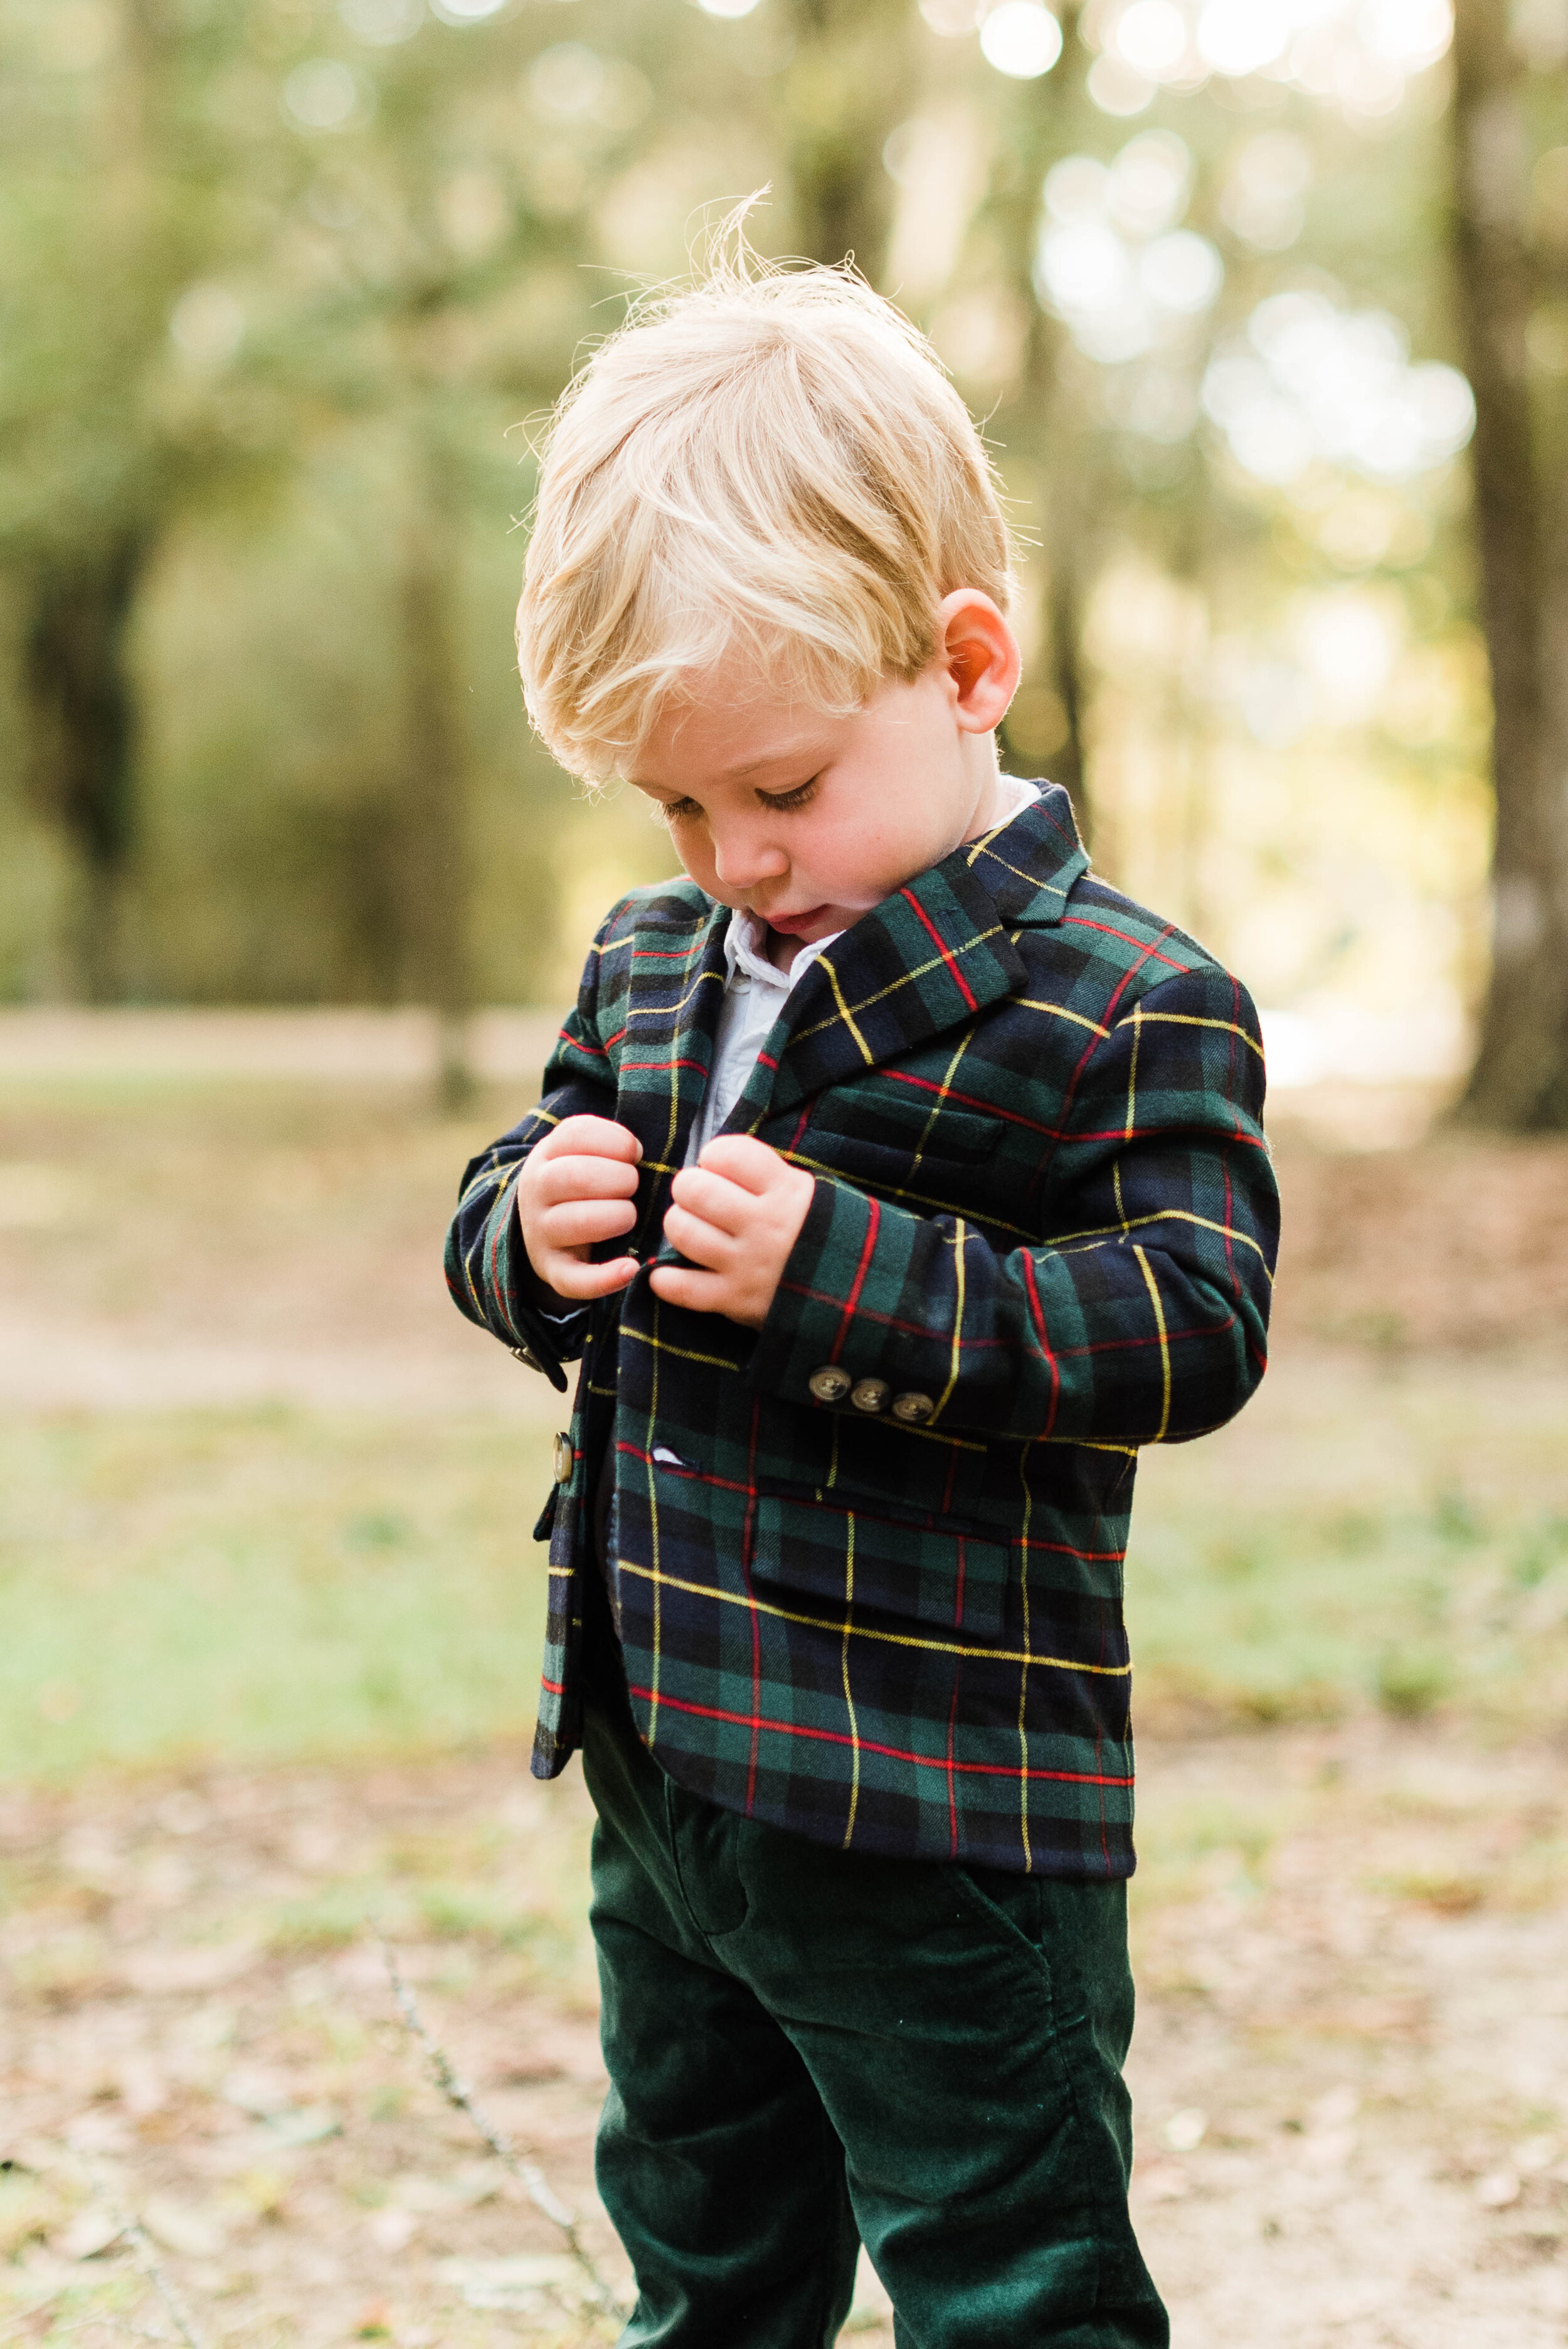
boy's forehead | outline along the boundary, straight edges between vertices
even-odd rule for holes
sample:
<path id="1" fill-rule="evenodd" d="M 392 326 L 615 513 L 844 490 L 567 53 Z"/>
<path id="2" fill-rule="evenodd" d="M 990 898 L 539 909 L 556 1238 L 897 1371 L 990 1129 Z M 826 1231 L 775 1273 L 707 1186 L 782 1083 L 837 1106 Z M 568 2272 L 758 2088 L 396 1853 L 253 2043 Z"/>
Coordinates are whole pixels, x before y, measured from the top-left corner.
<path id="1" fill-rule="evenodd" d="M 711 783 L 744 785 L 825 746 L 839 723 L 820 710 L 765 690 L 748 689 L 737 680 L 717 678 L 666 707 L 643 745 L 632 780 L 641 787 L 686 787 L 696 771 Z"/>

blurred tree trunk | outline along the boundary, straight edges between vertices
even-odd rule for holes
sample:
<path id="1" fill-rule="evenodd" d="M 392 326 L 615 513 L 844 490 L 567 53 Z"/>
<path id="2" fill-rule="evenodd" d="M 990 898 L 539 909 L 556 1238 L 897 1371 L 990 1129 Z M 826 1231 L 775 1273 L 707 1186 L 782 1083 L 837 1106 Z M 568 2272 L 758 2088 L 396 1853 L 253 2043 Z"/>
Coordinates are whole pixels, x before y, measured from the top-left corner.
<path id="1" fill-rule="evenodd" d="M 43 562 L 33 571 L 24 649 L 24 688 L 29 710 L 32 797 L 69 845 L 75 881 L 62 943 L 67 986 L 74 996 L 90 1002 L 112 1001 L 122 990 L 123 895 L 133 835 L 134 692 L 126 660 L 129 624 L 150 549 L 144 536 L 129 530 L 103 547 Z"/>
<path id="2" fill-rule="evenodd" d="M 995 429 L 1003 447 L 1033 461 L 1046 485 L 1037 519 L 1042 537 L 1046 578 L 1037 632 L 1044 648 L 1046 676 L 1061 709 L 1066 736 L 1047 759 L 1050 779 L 1068 789 L 1084 843 L 1091 848 L 1093 829 L 1084 737 L 1085 695 L 1081 645 L 1090 525 L 1085 476 L 1088 457 L 1076 426 L 1076 401 L 1061 382 L 1061 329 L 1043 312 L 1034 289 L 1034 263 L 1045 172 L 1060 153 L 1078 8 L 1063 7 L 1064 58 L 1043 83 L 1029 82 L 1016 93 L 1014 137 L 997 157 L 998 189 L 993 204 L 1011 292 L 1027 319 L 1018 390 Z M 1024 752 L 1025 766 L 1039 764 Z"/>
<path id="3" fill-rule="evenodd" d="M 1458 310 L 1477 408 L 1473 465 L 1481 610 L 1491 672 L 1496 819 L 1492 973 L 1475 1066 L 1460 1112 L 1470 1121 L 1518 1132 L 1568 1127 L 1568 708 L 1552 676 L 1563 647 L 1542 620 L 1547 581 L 1541 518 L 1544 489 L 1532 449 L 1525 343 L 1533 283 L 1524 233 L 1526 142 L 1522 71 L 1492 0 L 1457 0 L 1454 52 L 1452 253 Z"/>
<path id="4" fill-rule="evenodd" d="M 907 0 L 792 0 L 789 18 L 795 48 L 782 83 L 796 241 L 803 256 L 833 266 L 852 256 L 859 272 L 873 284 L 878 282 L 891 210 L 891 186 L 881 158 L 888 135 L 907 110 L 913 85 L 913 58 Z"/>
<path id="5" fill-rule="evenodd" d="M 1026 398 L 1045 426 L 1049 487 L 1046 546 L 1049 580 L 1047 608 L 1050 682 L 1062 709 L 1068 732 L 1061 747 L 1052 755 L 1052 779 L 1068 788 L 1085 847 L 1092 847 L 1093 818 L 1088 798 L 1083 732 L 1084 696 L 1081 647 L 1087 524 L 1082 498 L 1081 468 L 1075 456 L 1068 399 L 1062 396 L 1057 378 L 1056 336 L 1047 335 L 1047 323 L 1031 289 L 1030 366 L 1026 378 Z"/>
<path id="6" fill-rule="evenodd" d="M 403 542 L 400 594 L 404 688 L 402 771 L 398 779 L 397 896 L 403 937 L 405 994 L 432 1006 L 438 1028 L 438 1098 L 448 1109 L 461 1105 L 473 1089 L 468 1052 L 468 1023 L 473 1008 L 468 933 L 469 854 L 461 679 L 454 632 L 459 567 L 452 517 L 459 509 L 455 491 L 436 451 L 420 441 Z"/>

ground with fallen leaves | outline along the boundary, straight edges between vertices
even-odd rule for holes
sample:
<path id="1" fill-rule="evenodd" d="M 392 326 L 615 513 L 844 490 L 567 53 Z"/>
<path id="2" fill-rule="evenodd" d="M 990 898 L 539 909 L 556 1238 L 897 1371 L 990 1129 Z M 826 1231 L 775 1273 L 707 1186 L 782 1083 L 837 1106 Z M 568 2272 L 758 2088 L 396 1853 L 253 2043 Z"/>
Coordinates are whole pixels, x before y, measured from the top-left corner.
<path id="1" fill-rule="evenodd" d="M 570 2209 L 614 2290 L 626 2271 L 592 2188 L 592 2138 L 603 2087 L 583 1885 L 589 1819 L 577 1772 L 544 1787 L 525 1775 L 537 1568 L 521 1535 L 556 1418 L 555 1399 L 449 1313 L 433 1268 L 456 1168 L 527 1091 L 443 1124 L 422 1116 L 406 1079 L 313 1089 L 281 1023 L 242 1085 L 145 1061 L 108 1083 L 91 1022 L 70 1030 L 88 1061 L 42 1076 L 35 1032 L 0 1021 L 0 1389 L 6 1400 L 0 1565 L 12 1632 L 0 1661 L 9 1775 L 0 1817 L 0 2339 L 96 2348 L 181 2334 L 214 2349 L 314 2349 L 378 2339 L 408 2349 L 579 2349 L 614 2336 L 554 2222 L 438 2090 L 398 2011 L 371 1924 L 386 1930 L 425 2018 L 485 2111 Z M 1145 1687 L 1134 1930 L 1141 2002 L 1133 2061 L 1139 2230 L 1188 2349 L 1543 2349 L 1568 2342 L 1568 1153 L 1451 1140 L 1352 1155 L 1324 1145 L 1324 1106 L 1281 1150 L 1288 1210 L 1275 1373 L 1234 1430 L 1146 1463 L 1130 1602 Z M 886 2301 L 866 2271 L 849 2337 L 890 2349 Z"/>
<path id="2" fill-rule="evenodd" d="M 577 1775 L 541 1787 L 513 1752 L 349 1772 L 211 1773 L 8 1799 L 0 1826 L 9 1901 L 4 1931 L 5 2171 L 0 2181 L 0 2338 L 88 2344 L 177 2335 L 117 2220 L 133 2208 L 203 2341 L 234 2349 L 387 2339 L 407 2349 L 584 2343 L 605 2338 L 559 2232 L 436 2087 L 397 2012 L 377 1944 L 349 1920 L 372 1893 L 422 2011 L 486 2115 L 541 2167 L 614 2285 L 626 2271 L 592 2189 L 592 2137 L 603 2085 L 579 1884 L 589 1823 Z M 1140 2137 L 1134 2197 L 1142 2239 L 1186 2348 L 1542 2349 L 1568 2336 L 1568 1777 L 1560 1751 L 1468 1751 L 1439 1730 L 1365 1723 L 1144 1748 L 1146 1837 L 1157 1854 L 1134 1908 L 1142 2003 L 1132 2074 Z M 851 2327 L 868 2347 L 892 2340 L 869 2275 Z M 493 1922 L 471 1925 L 476 1892 Z"/>

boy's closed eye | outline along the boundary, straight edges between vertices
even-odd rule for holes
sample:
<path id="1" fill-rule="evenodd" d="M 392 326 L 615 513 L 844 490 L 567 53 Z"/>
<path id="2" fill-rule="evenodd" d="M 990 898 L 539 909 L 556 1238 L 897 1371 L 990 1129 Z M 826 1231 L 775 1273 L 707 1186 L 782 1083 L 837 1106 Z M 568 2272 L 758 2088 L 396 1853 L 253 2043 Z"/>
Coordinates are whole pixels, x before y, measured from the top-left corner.
<path id="1" fill-rule="evenodd" d="M 814 794 L 819 778 L 813 775 L 804 782 L 783 792 L 757 792 L 754 795 L 758 805 L 769 810 L 789 812 L 806 805 Z M 654 802 L 655 818 L 672 823 L 688 822 L 701 816 L 705 812 L 698 802 L 689 796 L 674 801 Z"/>

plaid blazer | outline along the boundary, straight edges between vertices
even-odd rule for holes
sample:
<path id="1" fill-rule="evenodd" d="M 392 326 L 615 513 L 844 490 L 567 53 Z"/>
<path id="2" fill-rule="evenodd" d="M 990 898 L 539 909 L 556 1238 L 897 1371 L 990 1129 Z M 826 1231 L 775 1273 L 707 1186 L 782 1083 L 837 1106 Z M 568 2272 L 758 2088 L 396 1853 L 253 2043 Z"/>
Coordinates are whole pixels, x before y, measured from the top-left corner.
<path id="1" fill-rule="evenodd" d="M 631 893 L 600 930 L 535 1110 L 467 1169 L 446 1260 L 458 1307 L 565 1387 L 559 1361 L 582 1355 L 570 1439 L 560 1442 L 551 1527 L 551 1604 L 534 1773 L 557 1775 L 578 1742 L 583 1576 L 594 1573 L 591 1490 L 608 1457 L 610 1592 L 638 1730 L 674 1778 L 719 1805 L 845 1847 L 1048 1874 L 1130 1874 L 1133 1770 L 1120 1580 L 1139 1446 L 1197 1436 L 1231 1418 L 1263 1375 L 1278 1200 L 1261 1123 L 1264 1067 L 1247 993 L 1197 944 L 1089 874 L 1065 791 L 1045 786 L 1041 799 L 913 880 L 844 932 L 793 989 L 725 1131 L 753 1133 L 816 1177 L 815 1195 L 761 1330 L 660 1303 L 645 1278 L 559 1324 L 533 1311 L 511 1186 L 532 1145 L 559 1120 L 584 1111 L 619 1119 L 643 1144 L 634 1251 L 671 1260 L 661 1223 L 707 1077 L 724 981 L 727 912 L 686 878 Z"/>

